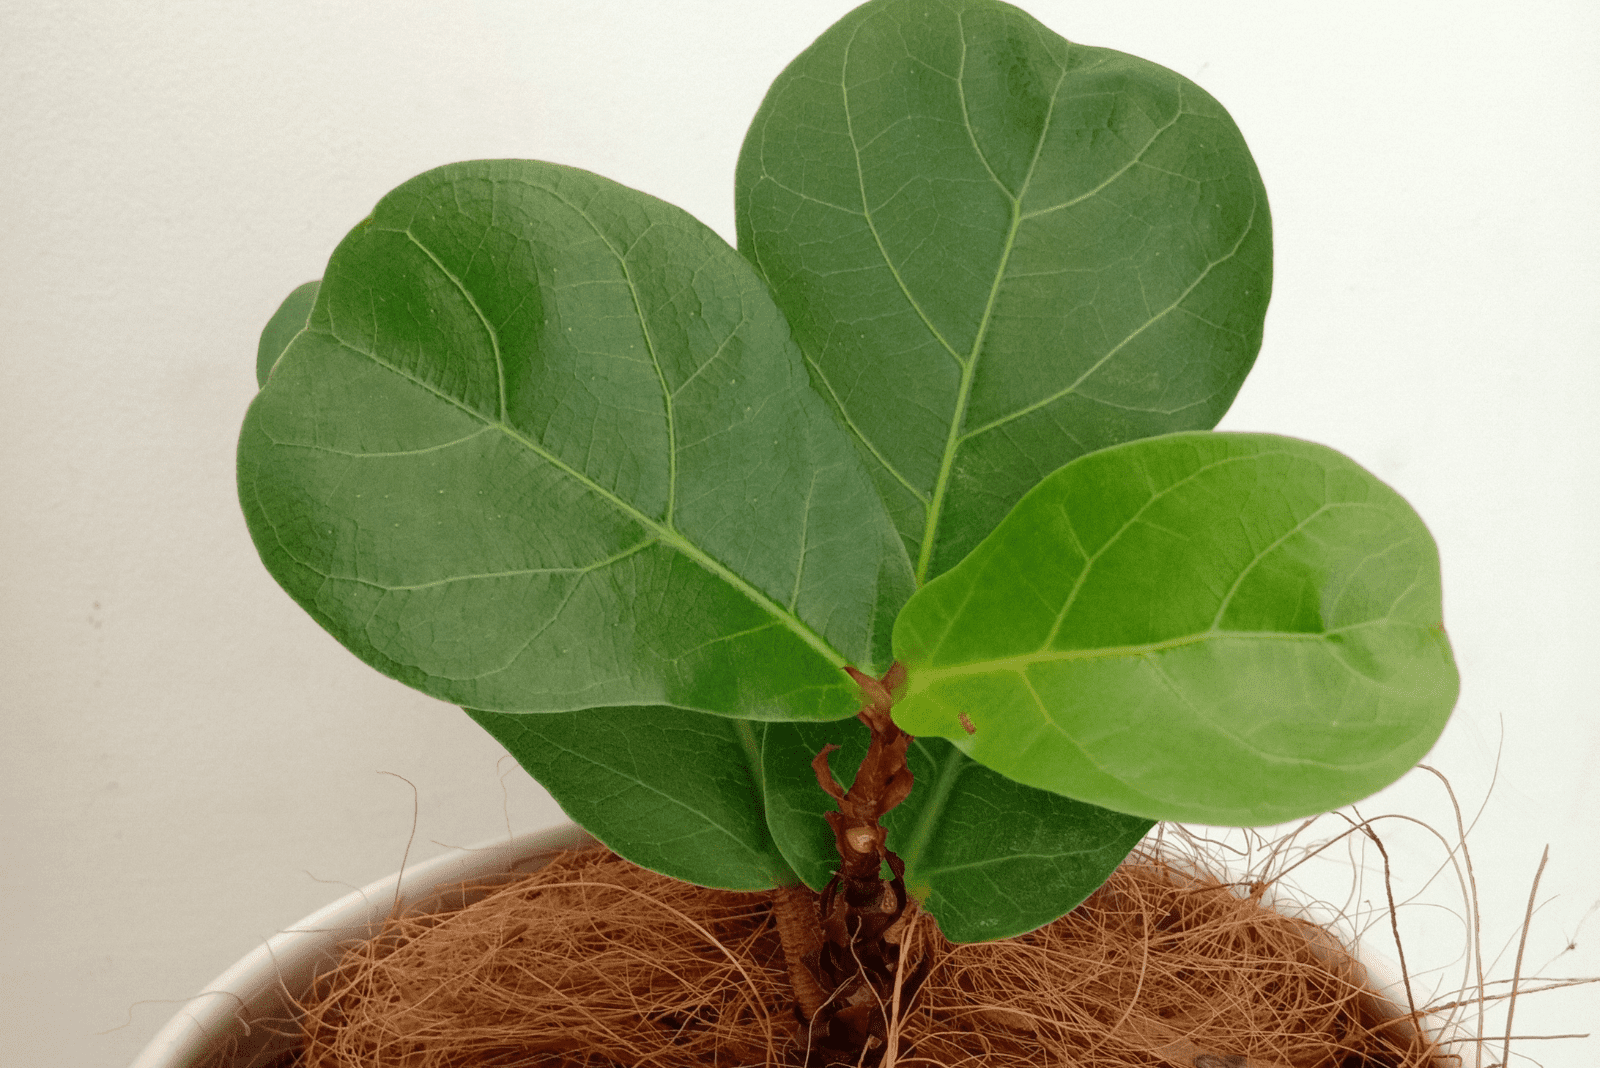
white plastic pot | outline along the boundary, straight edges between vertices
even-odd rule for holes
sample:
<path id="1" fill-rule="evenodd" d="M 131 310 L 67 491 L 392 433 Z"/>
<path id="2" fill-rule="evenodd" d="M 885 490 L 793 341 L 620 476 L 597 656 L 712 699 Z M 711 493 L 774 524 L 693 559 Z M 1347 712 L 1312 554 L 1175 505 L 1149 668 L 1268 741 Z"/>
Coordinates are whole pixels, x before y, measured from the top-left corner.
<path id="1" fill-rule="evenodd" d="M 289 1049 L 291 1040 L 252 1022 L 290 1019 L 289 993 L 297 996 L 308 990 L 315 976 L 337 964 L 341 945 L 375 936 L 395 906 L 397 885 L 403 911 L 425 906 L 461 907 L 470 902 L 460 891 L 461 883 L 484 885 L 540 869 L 558 852 L 593 844 L 595 840 L 574 823 L 484 844 L 421 863 L 400 872 L 349 894 L 276 935 L 219 976 L 163 1027 L 129 1068 L 193 1068 L 216 1063 L 217 1050 L 232 1043 L 234 1052 L 228 1068 L 263 1068 Z M 1361 955 L 1379 1010 L 1392 1017 L 1403 1013 L 1396 1005 L 1406 1000 L 1397 967 L 1380 955 L 1363 950 Z M 1467 1067 L 1475 1063 L 1472 1045 L 1458 1029 L 1451 1049 Z M 1320 921 L 1314 910 L 1305 910 L 1280 899 L 1272 907 Z"/>
<path id="2" fill-rule="evenodd" d="M 395 905 L 397 886 L 402 911 L 437 902 L 458 907 L 467 904 L 458 890 L 463 882 L 482 884 L 538 870 L 560 851 L 593 844 L 595 840 L 573 823 L 487 843 L 411 866 L 400 872 L 356 890 L 278 934 L 221 974 L 169 1021 L 138 1056 L 129 1068 L 195 1068 L 214 1061 L 217 1049 L 235 1043 L 230 1068 L 255 1068 L 266 1065 L 290 1048 L 290 1040 L 273 1033 L 273 1027 L 252 1026 L 252 1021 L 286 1020 L 292 1016 L 287 991 L 298 995 L 308 990 L 315 976 L 332 968 L 340 957 L 339 945 L 376 936 Z"/>

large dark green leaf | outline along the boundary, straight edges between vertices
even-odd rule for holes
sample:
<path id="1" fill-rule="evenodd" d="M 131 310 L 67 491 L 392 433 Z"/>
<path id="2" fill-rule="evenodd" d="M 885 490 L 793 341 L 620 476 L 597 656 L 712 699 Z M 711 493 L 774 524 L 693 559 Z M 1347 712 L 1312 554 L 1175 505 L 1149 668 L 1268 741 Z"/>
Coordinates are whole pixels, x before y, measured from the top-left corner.
<path id="1" fill-rule="evenodd" d="M 1265 192 L 1243 138 L 1223 108 L 1203 90 L 1169 69 L 1114 51 L 1071 44 L 1016 8 L 989 0 L 875 0 L 848 14 L 798 57 L 773 84 L 749 131 L 737 167 L 738 245 L 766 277 L 795 331 L 816 382 L 854 432 L 924 582 L 954 565 L 1045 475 L 1081 454 L 1138 437 L 1213 426 L 1231 402 L 1258 351 L 1270 287 L 1271 239 Z"/>
<path id="2" fill-rule="evenodd" d="M 1271 435 L 1183 433 L 1130 443 L 1074 461 L 1033 489 L 967 559 L 917 592 L 896 622 L 895 651 L 908 670 L 907 692 L 894 716 L 907 732 L 948 736 L 971 757 L 1020 782 L 1144 817 L 1234 825 L 1261 825 L 1320 813 L 1368 796 L 1410 769 L 1436 740 L 1455 702 L 1458 678 L 1442 623 L 1438 555 L 1427 529 L 1403 499 L 1353 462 L 1324 446 Z"/>
<path id="3" fill-rule="evenodd" d="M 908 798 L 884 818 L 889 847 L 905 861 L 908 890 L 935 916 L 946 938 L 962 942 L 992 940 L 1030 931 L 1067 913 L 1100 886 L 1153 823 L 1013 782 L 966 757 L 950 743 L 937 738 L 917 738 L 908 750 L 908 763 L 917 784 Z M 822 814 L 835 806 L 817 784 L 810 761 L 829 741 L 842 747 L 829 758 L 838 780 L 847 788 L 869 745 L 867 730 L 856 722 L 767 724 L 763 758 L 768 825 L 789 863 L 814 890 L 823 887 L 839 864 L 834 837 Z"/>
<path id="4" fill-rule="evenodd" d="M 852 714 L 859 699 L 841 665 L 886 668 L 891 619 L 910 591 L 910 566 L 854 446 L 809 384 L 800 355 L 763 284 L 735 251 L 681 210 L 586 172 L 529 161 L 456 163 L 415 178 L 384 198 L 332 255 L 308 323 L 284 352 L 247 415 L 239 447 L 239 494 L 259 553 L 281 585 L 348 648 L 382 671 L 442 699 L 492 711 L 564 711 L 601 705 L 665 705 L 757 719 L 830 718 Z"/>
<path id="5" fill-rule="evenodd" d="M 553 796 L 568 815 L 618 854 L 648 869 L 701 885 L 736 890 L 761 890 L 798 881 L 771 838 L 764 816 L 761 780 L 761 735 L 768 725 L 667 707 L 622 707 L 533 715 L 469 711 Z"/>

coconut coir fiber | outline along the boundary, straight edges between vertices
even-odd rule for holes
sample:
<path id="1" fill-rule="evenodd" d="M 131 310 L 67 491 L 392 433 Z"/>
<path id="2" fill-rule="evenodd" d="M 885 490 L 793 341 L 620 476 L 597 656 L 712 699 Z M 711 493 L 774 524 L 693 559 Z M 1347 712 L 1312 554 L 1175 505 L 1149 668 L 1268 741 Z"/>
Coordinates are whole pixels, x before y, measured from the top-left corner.
<path id="1" fill-rule="evenodd" d="M 455 913 L 392 918 L 378 939 L 352 947 L 304 1007 L 305 1046 L 295 1063 L 306 1068 L 520 1066 L 563 1068 L 773 1066 L 805 1064 L 804 1040 L 768 895 L 705 890 L 658 876 L 598 849 L 569 854 Z M 911 912 L 901 933 L 907 960 L 931 953 L 932 971 L 909 1011 L 896 1021 L 889 1047 L 867 1053 L 863 1066 L 1143 1068 L 1432 1068 L 1438 1053 L 1413 1027 L 1378 1018 L 1362 994 L 1361 971 L 1322 929 L 1273 911 L 1219 882 L 1185 874 L 1152 855 L 1135 854 L 1077 910 L 1032 934 L 996 943 L 953 945 L 944 941 L 928 914 Z"/>

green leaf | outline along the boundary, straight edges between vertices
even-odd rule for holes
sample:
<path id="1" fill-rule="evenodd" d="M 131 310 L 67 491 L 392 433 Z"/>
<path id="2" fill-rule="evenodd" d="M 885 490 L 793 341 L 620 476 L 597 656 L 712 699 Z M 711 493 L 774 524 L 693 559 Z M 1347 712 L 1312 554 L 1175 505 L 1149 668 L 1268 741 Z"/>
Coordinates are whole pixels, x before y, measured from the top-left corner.
<path id="1" fill-rule="evenodd" d="M 258 345 L 256 373 L 259 387 L 264 386 L 274 364 L 297 334 L 305 328 L 320 285 L 320 279 L 297 286 L 284 300 L 263 329 Z"/>
<path id="2" fill-rule="evenodd" d="M 620 707 L 538 715 L 521 715 L 468 710 L 551 794 L 569 816 L 614 851 L 644 868 L 700 885 L 733 890 L 760 890 L 799 882 L 774 843 L 764 818 L 760 761 L 761 735 L 767 725 L 667 707 Z"/>
<path id="3" fill-rule="evenodd" d="M 1223 108 L 1198 86 L 1170 70 L 1119 52 L 1071 44 L 1014 7 L 989 0 L 873 0 L 845 16 L 796 59 L 774 83 L 753 122 L 739 158 L 736 189 L 738 246 L 766 277 L 793 328 L 818 386 L 852 430 L 924 581 L 952 567 L 1044 476 L 1077 456 L 1134 438 L 1213 426 L 1230 405 L 1259 348 L 1271 281 L 1271 234 L 1265 190 L 1241 135 Z"/>
<path id="4" fill-rule="evenodd" d="M 732 249 L 682 210 L 584 171 L 522 160 L 448 165 L 407 182 L 385 198 L 333 253 L 307 326 L 286 349 L 246 417 L 237 456 L 240 498 L 261 558 L 286 590 L 349 649 L 383 672 L 442 699 L 493 712 L 567 711 L 603 705 L 658 705 L 760 719 L 850 716 L 859 700 L 841 665 L 886 669 L 891 619 L 910 591 L 909 562 L 852 444 L 808 382 L 797 347 L 761 281 Z"/>
<path id="5" fill-rule="evenodd" d="M 907 757 L 916 785 L 909 797 L 884 818 L 889 847 L 905 861 L 908 890 L 935 916 L 945 937 L 958 942 L 994 940 L 1033 930 L 1067 913 L 1100 886 L 1154 823 L 1013 782 L 970 760 L 947 741 L 925 737 L 914 740 Z M 826 884 L 839 864 L 833 835 L 823 815 L 835 805 L 817 784 L 809 762 L 829 741 L 842 747 L 829 758 L 837 779 L 847 788 L 868 747 L 868 731 L 854 720 L 828 723 L 767 724 L 763 758 L 768 823 L 779 847 L 802 879 L 815 890 Z"/>
<path id="6" fill-rule="evenodd" d="M 1402 498 L 1347 458 L 1323 446 L 1272 435 L 1181 433 L 1119 446 L 1078 459 L 1033 489 L 966 560 L 916 593 L 896 622 L 895 651 L 908 670 L 907 692 L 893 714 L 907 732 L 949 737 L 972 758 L 1020 782 L 1146 818 L 1257 826 L 1324 812 L 1367 796 L 1398 778 L 1431 748 L 1454 705 L 1459 682 L 1442 622 L 1438 551 L 1422 522 Z"/>

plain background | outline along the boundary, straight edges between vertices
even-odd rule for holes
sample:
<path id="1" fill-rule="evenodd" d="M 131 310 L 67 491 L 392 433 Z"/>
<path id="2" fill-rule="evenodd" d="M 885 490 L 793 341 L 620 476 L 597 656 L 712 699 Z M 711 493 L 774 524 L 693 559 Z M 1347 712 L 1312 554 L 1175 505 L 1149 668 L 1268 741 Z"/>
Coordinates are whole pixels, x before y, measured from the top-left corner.
<path id="1" fill-rule="evenodd" d="M 0 817 L 0 977 L 0 1063 L 38 1068 L 125 1064 L 181 1002 L 262 939 L 344 892 L 396 869 L 412 826 L 412 780 L 419 793 L 416 857 L 560 821 L 560 810 L 462 714 L 376 675 L 341 649 L 279 591 L 257 561 L 233 496 L 234 435 L 253 392 L 257 331 L 292 286 L 318 276 L 333 245 L 392 186 L 433 165 L 471 157 L 536 157 L 594 170 L 680 205 L 732 238 L 732 168 L 745 127 L 776 72 L 849 6 L 848 0 L 474 3 L 148 0 L 138 3 L 0 3 Z M 1404 493 L 1433 528 L 1443 555 L 1447 621 L 1465 680 L 1459 709 L 1429 762 L 1449 775 L 1470 815 L 1489 799 L 1471 838 L 1488 956 L 1513 943 L 1543 846 L 1551 846 L 1524 969 L 1550 975 L 1600 975 L 1600 724 L 1592 606 L 1600 602 L 1596 544 L 1600 323 L 1600 9 L 1590 3 L 1029 1 L 1029 10 L 1064 36 L 1149 57 L 1198 81 L 1229 108 L 1251 144 L 1269 189 L 1277 249 L 1275 291 L 1260 360 L 1223 427 L 1289 433 L 1343 449 Z M 1387 821 L 1411 930 L 1408 952 L 1450 965 L 1461 942 L 1460 896 L 1448 879 L 1422 889 L 1444 852 Z M 1600 1032 L 1600 985 L 1520 1001 L 1518 1033 Z M 1433 777 L 1417 771 L 1361 811 L 1408 813 L 1450 832 L 1450 806 Z M 1600 1064 L 1600 1040 L 1524 1042 L 1521 1053 L 1553 1068 Z"/>

